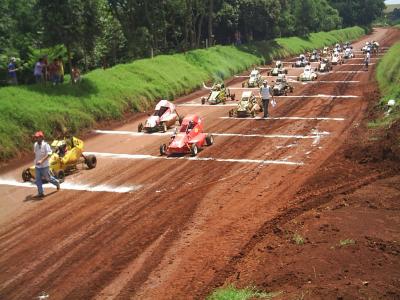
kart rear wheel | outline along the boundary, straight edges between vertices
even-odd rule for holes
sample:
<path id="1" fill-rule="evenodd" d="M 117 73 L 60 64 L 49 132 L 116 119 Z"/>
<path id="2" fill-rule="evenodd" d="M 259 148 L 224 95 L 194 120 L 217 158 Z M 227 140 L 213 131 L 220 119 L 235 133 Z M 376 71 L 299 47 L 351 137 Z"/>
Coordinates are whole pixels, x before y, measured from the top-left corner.
<path id="1" fill-rule="evenodd" d="M 179 119 L 178 123 L 179 121 L 179 125 L 183 125 L 182 124 L 184 117 L 185 116 L 180 116 Z"/>
<path id="2" fill-rule="evenodd" d="M 144 127 L 142 123 L 141 122 L 138 126 L 138 132 L 142 132 Z"/>
<path id="3" fill-rule="evenodd" d="M 162 144 L 161 146 L 160 144 L 160 154 L 161 156 L 166 155 L 167 150 L 167 146 L 166 144 Z"/>
<path id="4" fill-rule="evenodd" d="M 29 170 L 30 169 L 25 169 L 22 173 L 22 178 L 23 182 L 28 182 L 32 180 L 33 178 Z"/>
<path id="5" fill-rule="evenodd" d="M 95 155 L 89 155 L 85 157 L 85 163 L 89 169 L 94 169 L 96 167 L 97 163 L 97 159 Z"/>
<path id="6" fill-rule="evenodd" d="M 252 112 L 251 110 L 251 117 L 254 118 L 255 118 L 256 114 L 257 113 L 253 110 Z"/>
<path id="7" fill-rule="evenodd" d="M 229 111 L 229 117 L 233 117 L 234 114 L 233 109 Z"/>
<path id="8" fill-rule="evenodd" d="M 231 94 L 230 97 L 233 102 L 235 99 L 235 94 Z"/>
<path id="9" fill-rule="evenodd" d="M 214 141 L 214 139 L 212 135 L 210 134 L 208 134 L 205 139 L 206 141 L 206 145 L 209 146 L 213 145 Z"/>
<path id="10" fill-rule="evenodd" d="M 198 153 L 198 148 L 196 144 L 194 144 L 192 145 L 190 151 L 191 149 L 191 156 L 193 156 L 193 157 L 197 155 Z"/>
<path id="11" fill-rule="evenodd" d="M 201 103 L 203 106 L 206 102 L 206 100 L 203 96 L 201 99 Z"/>

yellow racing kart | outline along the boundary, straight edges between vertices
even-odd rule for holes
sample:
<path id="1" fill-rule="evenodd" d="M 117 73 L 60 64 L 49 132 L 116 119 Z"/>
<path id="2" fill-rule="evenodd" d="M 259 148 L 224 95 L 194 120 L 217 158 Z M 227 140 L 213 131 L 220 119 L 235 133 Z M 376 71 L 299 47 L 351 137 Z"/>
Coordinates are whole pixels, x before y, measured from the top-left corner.
<path id="1" fill-rule="evenodd" d="M 85 156 L 83 153 L 83 148 L 84 144 L 83 141 L 75 137 L 68 138 L 64 138 L 63 140 L 54 140 L 51 145 L 52 150 L 52 154 L 49 159 L 50 171 L 52 175 L 61 181 L 63 181 L 66 175 L 70 174 L 77 170 L 78 164 L 86 164 L 89 169 L 92 169 L 96 167 L 97 161 L 96 157 L 93 155 L 89 155 Z M 35 180 L 35 166 L 31 166 L 30 168 L 25 169 L 22 173 L 22 178 L 24 182 L 33 181 Z"/>

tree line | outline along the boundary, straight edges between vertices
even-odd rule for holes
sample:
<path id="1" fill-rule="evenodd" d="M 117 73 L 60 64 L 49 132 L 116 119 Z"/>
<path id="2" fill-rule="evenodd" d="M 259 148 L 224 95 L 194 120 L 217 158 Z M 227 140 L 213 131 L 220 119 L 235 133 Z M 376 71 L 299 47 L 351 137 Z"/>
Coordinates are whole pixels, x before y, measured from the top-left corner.
<path id="1" fill-rule="evenodd" d="M 37 57 L 43 54 L 65 57 L 66 62 L 77 64 L 86 70 L 101 66 L 105 67 L 134 59 L 165 53 L 183 52 L 192 49 L 218 44 L 242 43 L 296 35 L 306 37 L 310 32 L 325 31 L 356 25 L 368 25 L 383 13 L 385 7 L 384 0 L 155 0 L 151 1 L 145 0 L 0 0 L 0 68 L 4 69 L 10 56 L 17 57 L 23 69 L 29 73 Z"/>

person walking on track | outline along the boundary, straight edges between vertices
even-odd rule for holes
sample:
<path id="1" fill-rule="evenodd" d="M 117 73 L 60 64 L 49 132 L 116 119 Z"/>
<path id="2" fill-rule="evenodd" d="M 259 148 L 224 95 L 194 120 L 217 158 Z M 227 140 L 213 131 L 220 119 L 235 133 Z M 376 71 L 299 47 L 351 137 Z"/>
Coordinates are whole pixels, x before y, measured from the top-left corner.
<path id="1" fill-rule="evenodd" d="M 48 143 L 44 141 L 44 135 L 42 131 L 37 131 L 34 136 L 35 140 L 34 146 L 35 160 L 34 162 L 35 166 L 35 176 L 38 193 L 37 198 L 41 198 L 44 197 L 43 182 L 43 178 L 46 181 L 51 183 L 56 186 L 57 190 L 61 189 L 60 188 L 60 184 L 58 180 L 54 178 L 50 172 L 49 165 L 49 159 L 52 153 L 51 148 Z"/>
<path id="2" fill-rule="evenodd" d="M 371 56 L 370 51 L 367 51 L 367 52 L 364 59 L 365 66 L 365 70 L 368 71 L 369 64 Z"/>
<path id="3" fill-rule="evenodd" d="M 260 89 L 260 94 L 262 101 L 263 106 L 264 118 L 268 118 L 269 117 L 268 108 L 270 100 L 270 99 L 272 96 L 272 90 L 270 86 L 268 84 L 267 80 L 265 80 L 263 81 L 263 85 Z"/>

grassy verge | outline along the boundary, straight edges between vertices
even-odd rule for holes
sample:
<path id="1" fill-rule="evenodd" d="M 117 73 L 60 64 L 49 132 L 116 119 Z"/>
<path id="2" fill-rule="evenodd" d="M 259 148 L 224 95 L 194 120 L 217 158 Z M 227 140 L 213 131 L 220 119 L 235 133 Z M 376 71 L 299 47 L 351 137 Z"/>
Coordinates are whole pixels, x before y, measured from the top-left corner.
<path id="1" fill-rule="evenodd" d="M 272 299 L 282 294 L 282 292 L 260 292 L 253 288 L 238 289 L 233 286 L 229 286 L 227 287 L 218 289 L 209 296 L 206 300 L 235 300 L 260 299 Z"/>
<path id="2" fill-rule="evenodd" d="M 390 126 L 394 122 L 400 119 L 400 50 L 400 42 L 392 46 L 379 63 L 377 67 L 376 76 L 379 86 L 381 92 L 383 97 L 380 101 L 379 105 L 381 109 L 387 111 L 388 109 L 387 105 L 389 100 L 393 98 L 396 102 L 396 104 L 392 109 L 391 114 L 385 114 L 385 116 L 369 124 L 371 128 L 372 127 L 379 127 Z"/>
<path id="3" fill-rule="evenodd" d="M 72 86 L 66 83 L 59 86 L 29 86 L 7 87 L 0 89 L 0 161 L 15 157 L 19 151 L 31 149 L 30 137 L 35 130 L 43 130 L 50 138 L 59 135 L 65 129 L 74 134 L 85 128 L 90 128 L 98 121 L 122 118 L 125 111 L 140 111 L 153 105 L 155 100 L 163 98 L 171 99 L 200 87 L 201 82 L 221 78 L 226 78 L 264 61 L 268 61 L 273 58 L 290 56 L 304 51 L 340 41 L 356 39 L 365 33 L 359 26 L 335 31 L 311 34 L 308 39 L 292 38 L 277 39 L 272 41 L 256 43 L 239 47 L 227 46 L 219 46 L 204 50 L 194 50 L 185 54 L 161 55 L 151 59 L 138 60 L 128 64 L 122 64 L 106 70 L 99 69 L 85 75 L 83 81 L 80 85 Z"/>

